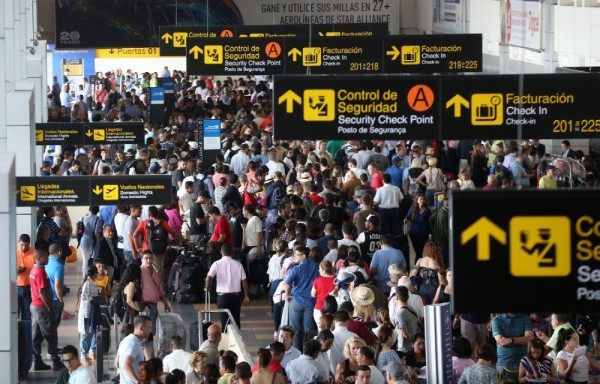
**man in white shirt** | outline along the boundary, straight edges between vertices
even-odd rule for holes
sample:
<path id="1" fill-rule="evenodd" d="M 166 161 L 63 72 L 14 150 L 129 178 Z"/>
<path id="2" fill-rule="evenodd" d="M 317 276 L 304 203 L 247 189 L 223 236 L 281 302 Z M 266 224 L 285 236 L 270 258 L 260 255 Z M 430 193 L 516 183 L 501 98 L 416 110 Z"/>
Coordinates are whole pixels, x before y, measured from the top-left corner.
<path id="1" fill-rule="evenodd" d="M 334 314 L 335 328 L 333 332 L 334 340 L 329 352 L 329 356 L 331 367 L 331 371 L 335 373 L 339 363 L 345 360 L 345 357 L 343 351 L 346 340 L 354 336 L 358 336 L 353 332 L 349 331 L 347 328 L 347 323 L 349 319 L 349 315 L 348 312 L 339 310 Z"/>
<path id="2" fill-rule="evenodd" d="M 285 325 L 280 328 L 279 332 L 278 341 L 284 345 L 285 350 L 284 355 L 281 361 L 281 364 L 284 369 L 286 368 L 287 364 L 301 356 L 301 352 L 296 348 L 292 344 L 295 335 L 295 331 L 292 327 Z"/>
<path id="3" fill-rule="evenodd" d="M 311 339 L 303 344 L 304 353 L 296 359 L 288 363 L 285 369 L 288 377 L 292 384 L 321 383 L 329 383 L 329 375 L 315 360 L 319 353 L 321 346 L 318 341 Z"/>
<path id="4" fill-rule="evenodd" d="M 94 384 L 97 382 L 93 370 L 81 364 L 77 348 L 72 345 L 67 345 L 62 348 L 62 360 L 69 372 L 70 377 L 68 383 L 71 384 Z"/>
<path id="5" fill-rule="evenodd" d="M 136 384 L 139 382 L 138 373 L 138 367 L 140 363 L 146 359 L 143 351 L 145 347 L 143 341 L 148 338 L 152 330 L 152 321 L 150 317 L 143 315 L 138 315 L 134 320 L 134 332 L 123 339 L 120 343 L 117 353 L 118 359 L 115 363 L 119 371 L 120 379 L 120 384 Z"/>
<path id="6" fill-rule="evenodd" d="M 192 354 L 184 350 L 183 342 L 181 336 L 176 335 L 171 338 L 171 344 L 172 352 L 163 358 L 163 370 L 165 373 L 169 373 L 176 369 L 179 369 L 185 372 L 186 374 L 192 372 L 192 368 L 190 364 L 189 364 Z"/>
<path id="7" fill-rule="evenodd" d="M 399 207 L 403 197 L 402 193 L 398 187 L 391 184 L 391 174 L 384 174 L 383 179 L 384 185 L 377 189 L 375 196 L 373 200 L 375 205 L 379 207 L 379 212 L 381 220 L 381 233 L 389 234 L 393 236 L 397 235 L 399 227 L 400 217 Z"/>
<path id="8" fill-rule="evenodd" d="M 250 160 L 250 157 L 248 156 L 249 148 L 248 144 L 243 143 L 240 150 L 234 155 L 232 157 L 230 161 L 230 168 L 236 175 L 240 176 L 246 174 L 247 170 L 246 171 L 246 166 Z"/>

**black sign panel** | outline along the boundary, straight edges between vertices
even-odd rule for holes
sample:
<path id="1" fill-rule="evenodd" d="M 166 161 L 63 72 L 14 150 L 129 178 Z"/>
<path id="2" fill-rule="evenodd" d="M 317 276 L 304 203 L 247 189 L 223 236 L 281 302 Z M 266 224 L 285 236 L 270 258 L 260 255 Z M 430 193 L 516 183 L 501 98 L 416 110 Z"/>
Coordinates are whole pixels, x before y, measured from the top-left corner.
<path id="1" fill-rule="evenodd" d="M 410 139 L 439 137 L 439 101 L 437 96 L 440 78 L 415 76 L 411 77 L 389 76 L 374 77 L 356 76 L 319 77 L 315 76 L 283 76 L 276 78 L 274 85 L 274 134 L 277 140 L 290 140 L 310 138 L 351 140 Z"/>
<path id="2" fill-rule="evenodd" d="M 52 177 L 17 177 L 17 206 L 48 206 L 53 205 L 84 206 L 91 205 L 167 204 L 171 202 L 171 176 L 163 176 L 137 175 L 135 176 L 106 176 L 100 177 L 78 176 Z"/>
<path id="3" fill-rule="evenodd" d="M 83 124 L 77 123 L 36 123 L 36 145 L 65 145 L 69 144 L 78 145 L 83 144 L 84 138 Z"/>
<path id="4" fill-rule="evenodd" d="M 445 104 L 443 110 L 443 137 L 447 139 L 465 139 L 477 137 L 494 137 L 500 139 L 509 139 L 518 137 L 518 126 L 522 126 L 522 137 L 531 138 L 592 138 L 600 136 L 600 111 L 597 107 L 595 91 L 600 85 L 600 74 L 552 74 L 550 75 L 498 75 L 454 78 L 448 77 L 443 79 L 442 93 Z M 522 93 L 519 92 L 520 86 L 519 81 L 522 81 Z"/>
<path id="5" fill-rule="evenodd" d="M 390 36 L 385 38 L 385 51 L 384 64 L 386 73 L 420 73 L 424 74 L 433 73 L 482 72 L 482 34 L 460 34 L 458 35 L 418 35 Z"/>
<path id="6" fill-rule="evenodd" d="M 17 206 L 32 206 L 36 207 L 41 206 L 70 205 L 89 205 L 89 196 L 90 192 L 89 185 L 89 178 L 75 177 L 17 177 Z"/>
<path id="7" fill-rule="evenodd" d="M 187 72 L 191 75 L 244 74 L 285 74 L 285 44 L 283 39 L 269 39 L 239 38 L 237 39 L 188 39 Z"/>
<path id="8" fill-rule="evenodd" d="M 170 176 L 150 176 L 141 175 L 137 176 L 124 176 L 100 177 L 91 179 L 91 205 L 118 204 L 130 205 L 135 204 L 145 205 L 152 204 L 168 204 L 171 200 L 171 187 L 172 185 Z"/>
<path id="9" fill-rule="evenodd" d="M 36 145 L 88 145 L 111 144 L 144 144 L 145 131 L 143 123 L 133 122 L 122 123 L 40 123 L 36 124 Z"/>
<path id="10" fill-rule="evenodd" d="M 498 191 L 454 192 L 450 195 L 451 229 L 451 266 L 454 278 L 453 305 L 454 312 L 465 313 L 514 312 L 594 312 L 600 310 L 600 271 L 599 267 L 600 243 L 600 198 L 597 190 L 533 191 Z M 550 292 L 539 287 L 555 287 Z"/>
<path id="11" fill-rule="evenodd" d="M 387 23 L 357 23 L 355 24 L 322 24 L 309 26 L 305 24 L 275 25 L 250 25 L 228 26 L 187 26 L 183 25 L 175 26 L 160 26 L 160 48 L 161 56 L 186 56 L 187 48 L 193 46 L 188 44 L 188 39 L 239 38 L 266 38 L 270 39 L 291 38 L 302 38 L 306 40 L 310 37 L 356 37 L 385 36 L 389 35 Z"/>

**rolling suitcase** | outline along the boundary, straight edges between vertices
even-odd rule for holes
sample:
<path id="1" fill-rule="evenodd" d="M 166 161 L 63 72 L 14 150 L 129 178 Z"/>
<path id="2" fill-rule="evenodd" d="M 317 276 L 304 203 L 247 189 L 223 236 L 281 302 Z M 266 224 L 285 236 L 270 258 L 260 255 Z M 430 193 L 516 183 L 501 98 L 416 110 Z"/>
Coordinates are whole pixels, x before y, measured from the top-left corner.
<path id="1" fill-rule="evenodd" d="M 179 314 L 170 312 L 172 313 L 159 313 L 158 316 L 156 325 L 158 338 L 158 344 L 157 357 L 162 359 L 168 354 L 172 352 L 171 347 L 171 338 L 176 335 L 180 336 L 182 339 L 183 345 L 186 345 L 187 335 L 186 325 Z"/>
<path id="2" fill-rule="evenodd" d="M 211 317 L 210 313 L 205 313 L 202 321 L 201 328 L 198 321 L 192 322 L 190 325 L 190 350 L 194 351 L 198 350 L 201 343 L 199 338 L 199 334 L 200 328 L 202 331 L 202 341 L 207 340 L 208 328 L 214 323 L 211 321 Z M 211 297 L 211 293 L 207 292 L 205 295 L 205 303 L 204 310 L 210 310 Z"/>
<path id="3" fill-rule="evenodd" d="M 31 320 L 18 320 L 18 376 L 20 380 L 25 380 L 32 365 L 33 359 L 32 337 Z"/>

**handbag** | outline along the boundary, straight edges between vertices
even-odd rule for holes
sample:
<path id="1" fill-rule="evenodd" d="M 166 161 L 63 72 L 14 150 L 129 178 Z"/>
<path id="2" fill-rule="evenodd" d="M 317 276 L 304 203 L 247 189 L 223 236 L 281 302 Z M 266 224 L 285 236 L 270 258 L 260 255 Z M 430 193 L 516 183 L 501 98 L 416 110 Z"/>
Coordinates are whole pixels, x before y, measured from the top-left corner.
<path id="1" fill-rule="evenodd" d="M 438 168 L 436 174 L 434 181 L 434 188 L 436 192 L 444 192 L 446 189 L 446 185 L 443 178 L 442 173 Z"/>

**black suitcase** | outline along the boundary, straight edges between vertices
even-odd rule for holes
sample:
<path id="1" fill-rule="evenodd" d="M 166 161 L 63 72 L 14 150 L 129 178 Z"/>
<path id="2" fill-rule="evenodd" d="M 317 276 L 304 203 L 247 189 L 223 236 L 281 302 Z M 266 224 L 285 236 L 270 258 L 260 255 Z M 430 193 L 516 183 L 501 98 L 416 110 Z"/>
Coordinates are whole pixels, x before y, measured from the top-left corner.
<path id="1" fill-rule="evenodd" d="M 32 337 L 31 320 L 18 320 L 18 375 L 20 380 L 25 380 L 32 365 L 33 359 Z"/>
<path id="2" fill-rule="evenodd" d="M 100 305 L 101 315 L 102 317 L 100 325 L 100 332 L 102 333 L 103 345 L 103 354 L 105 355 L 109 353 L 110 349 L 110 342 L 111 344 L 110 333 L 111 329 L 112 319 L 110 315 L 110 309 L 108 305 Z"/>
<path id="3" fill-rule="evenodd" d="M 171 293 L 170 290 L 171 288 L 169 283 L 170 271 L 173 265 L 176 260 L 181 254 L 182 248 L 169 246 L 171 247 L 168 247 L 164 257 L 163 264 L 163 270 L 161 278 L 161 281 L 166 292 L 167 296 Z"/>
<path id="4" fill-rule="evenodd" d="M 177 258 L 171 268 L 169 275 L 169 283 L 170 299 L 175 302 L 182 303 L 201 303 L 204 285 L 204 281 L 208 272 L 201 257 L 193 256 L 187 254 Z"/>

